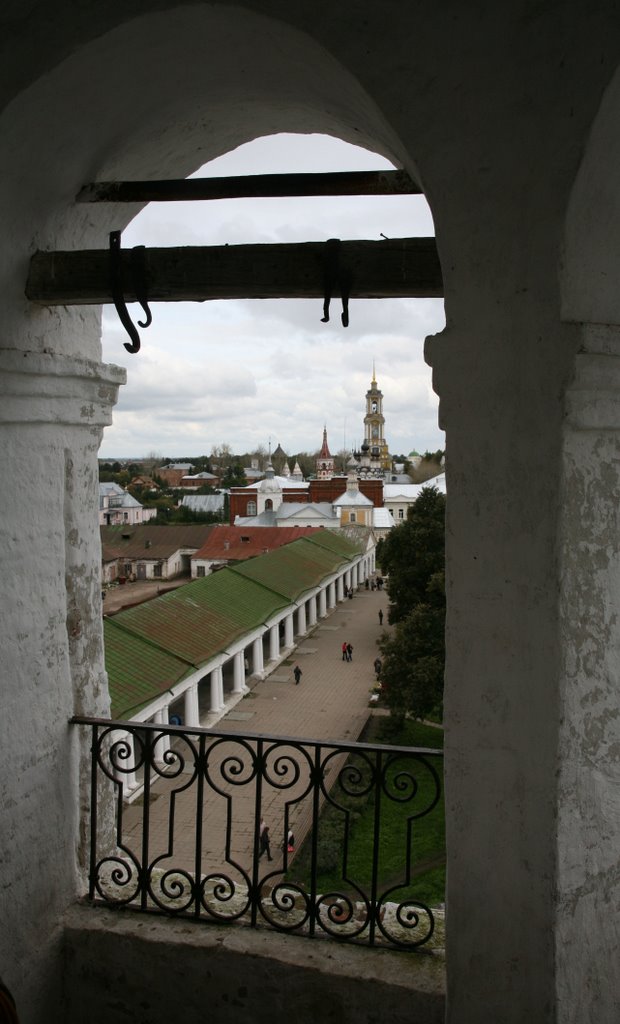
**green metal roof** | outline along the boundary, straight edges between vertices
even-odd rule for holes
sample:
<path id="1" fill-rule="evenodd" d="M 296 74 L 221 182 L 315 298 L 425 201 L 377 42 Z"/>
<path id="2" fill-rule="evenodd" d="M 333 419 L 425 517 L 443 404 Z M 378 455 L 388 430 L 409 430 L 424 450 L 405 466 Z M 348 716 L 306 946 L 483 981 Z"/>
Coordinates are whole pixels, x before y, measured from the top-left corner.
<path id="1" fill-rule="evenodd" d="M 325 530 L 315 531 L 312 536 L 307 538 L 309 542 L 341 555 L 341 564 L 343 560 L 352 560 L 366 549 L 367 528 L 355 526 L 346 530 L 346 536 L 343 530 Z M 354 541 L 350 536 L 353 532 L 358 535 Z"/>
<path id="2" fill-rule="evenodd" d="M 284 609 L 356 556 L 364 548 L 325 529 L 266 554 L 218 571 L 138 606 L 120 612 L 104 621 L 105 658 L 109 681 L 113 717 L 130 717 L 176 683 L 267 621 L 280 610 Z"/>
<path id="3" fill-rule="evenodd" d="M 169 653 L 155 647 L 118 627 L 113 619 L 104 619 L 105 662 L 109 680 L 112 718 L 129 718 L 177 683 L 193 670 L 193 666 Z"/>
<path id="4" fill-rule="evenodd" d="M 209 576 L 197 580 L 146 603 L 118 613 L 114 620 L 123 629 L 198 667 L 226 649 L 229 644 L 258 626 L 279 609 L 287 605 L 286 599 L 249 580 L 242 581 L 236 578 L 231 569 L 225 568 Z"/>
<path id="5" fill-rule="evenodd" d="M 253 580 L 287 597 L 289 601 L 296 601 L 307 591 L 318 586 L 325 577 L 332 574 L 343 562 L 343 557 L 303 539 L 265 555 L 231 567 L 231 571 L 248 580 Z"/>

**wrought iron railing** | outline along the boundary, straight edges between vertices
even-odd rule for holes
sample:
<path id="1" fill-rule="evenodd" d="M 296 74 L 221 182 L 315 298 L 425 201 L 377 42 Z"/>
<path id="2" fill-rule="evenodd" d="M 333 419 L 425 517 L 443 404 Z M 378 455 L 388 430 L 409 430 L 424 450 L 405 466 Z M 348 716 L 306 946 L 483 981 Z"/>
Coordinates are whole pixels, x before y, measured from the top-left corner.
<path id="1" fill-rule="evenodd" d="M 210 921 L 269 925 L 277 930 L 413 949 L 428 943 L 435 930 L 436 911 L 415 894 L 419 870 L 429 858 L 424 842 L 425 817 L 441 814 L 442 751 L 299 739 L 76 717 L 71 722 L 92 731 L 89 897 L 94 902 Z M 388 862 L 388 846 L 393 857 L 395 833 L 401 845 L 396 872 Z M 261 840 L 261 822 L 269 827 L 269 851 Z"/>

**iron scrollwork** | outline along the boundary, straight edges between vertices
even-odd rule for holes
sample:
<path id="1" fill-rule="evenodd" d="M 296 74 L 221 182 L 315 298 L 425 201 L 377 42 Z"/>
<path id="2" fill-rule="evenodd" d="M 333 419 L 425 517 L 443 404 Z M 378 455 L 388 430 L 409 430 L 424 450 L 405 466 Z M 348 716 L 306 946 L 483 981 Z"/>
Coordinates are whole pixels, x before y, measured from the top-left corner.
<path id="1" fill-rule="evenodd" d="M 134 723 L 74 719 L 92 729 L 92 779 L 90 899 L 97 902 L 222 923 L 240 921 L 313 936 L 319 934 L 342 940 L 412 950 L 428 944 L 435 930 L 436 910 L 416 894 L 419 854 L 415 854 L 425 821 L 441 800 L 441 752 L 352 744 L 328 743 Z M 387 881 L 381 827 L 386 813 L 402 838 L 403 856 Z M 355 829 L 362 815 L 374 825 L 363 862 Z M 261 839 L 262 818 L 268 818 L 272 837 L 267 858 Z"/>

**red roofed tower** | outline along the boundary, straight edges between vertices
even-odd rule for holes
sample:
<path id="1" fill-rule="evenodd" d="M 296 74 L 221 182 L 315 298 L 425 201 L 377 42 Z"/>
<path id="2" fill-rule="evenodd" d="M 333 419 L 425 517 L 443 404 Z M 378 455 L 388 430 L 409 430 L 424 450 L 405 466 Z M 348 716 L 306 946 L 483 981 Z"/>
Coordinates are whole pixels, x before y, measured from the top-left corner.
<path id="1" fill-rule="evenodd" d="M 316 474 L 318 479 L 331 479 L 334 474 L 334 459 L 331 454 L 328 447 L 326 426 L 324 427 L 323 436 L 323 441 L 322 446 L 316 460 Z"/>

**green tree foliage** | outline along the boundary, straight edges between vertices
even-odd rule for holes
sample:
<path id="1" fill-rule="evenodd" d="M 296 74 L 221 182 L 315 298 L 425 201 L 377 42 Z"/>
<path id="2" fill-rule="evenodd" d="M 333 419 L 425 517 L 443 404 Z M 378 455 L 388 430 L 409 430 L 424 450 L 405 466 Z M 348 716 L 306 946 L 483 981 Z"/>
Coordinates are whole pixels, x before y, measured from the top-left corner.
<path id="1" fill-rule="evenodd" d="M 427 588 L 432 576 L 445 569 L 445 496 L 434 487 L 430 486 L 424 488 L 409 510 L 407 519 L 392 530 L 386 538 L 380 541 L 377 550 L 377 560 L 384 574 L 389 575 L 389 590 L 390 604 L 388 621 L 394 625 L 407 617 L 417 604 L 426 601 Z"/>
<path id="2" fill-rule="evenodd" d="M 221 482 L 221 488 L 227 488 L 247 485 L 247 479 L 244 473 L 243 467 L 240 462 L 236 462 L 229 466 Z"/>
<path id="3" fill-rule="evenodd" d="M 406 521 L 393 529 L 378 548 L 378 559 L 384 573 L 389 575 L 390 608 L 388 619 L 395 626 L 391 633 L 384 633 L 379 643 L 383 659 L 381 680 L 396 729 L 408 718 L 441 717 L 442 711 L 445 652 L 445 496 L 430 487 L 424 489 L 410 510 Z"/>

